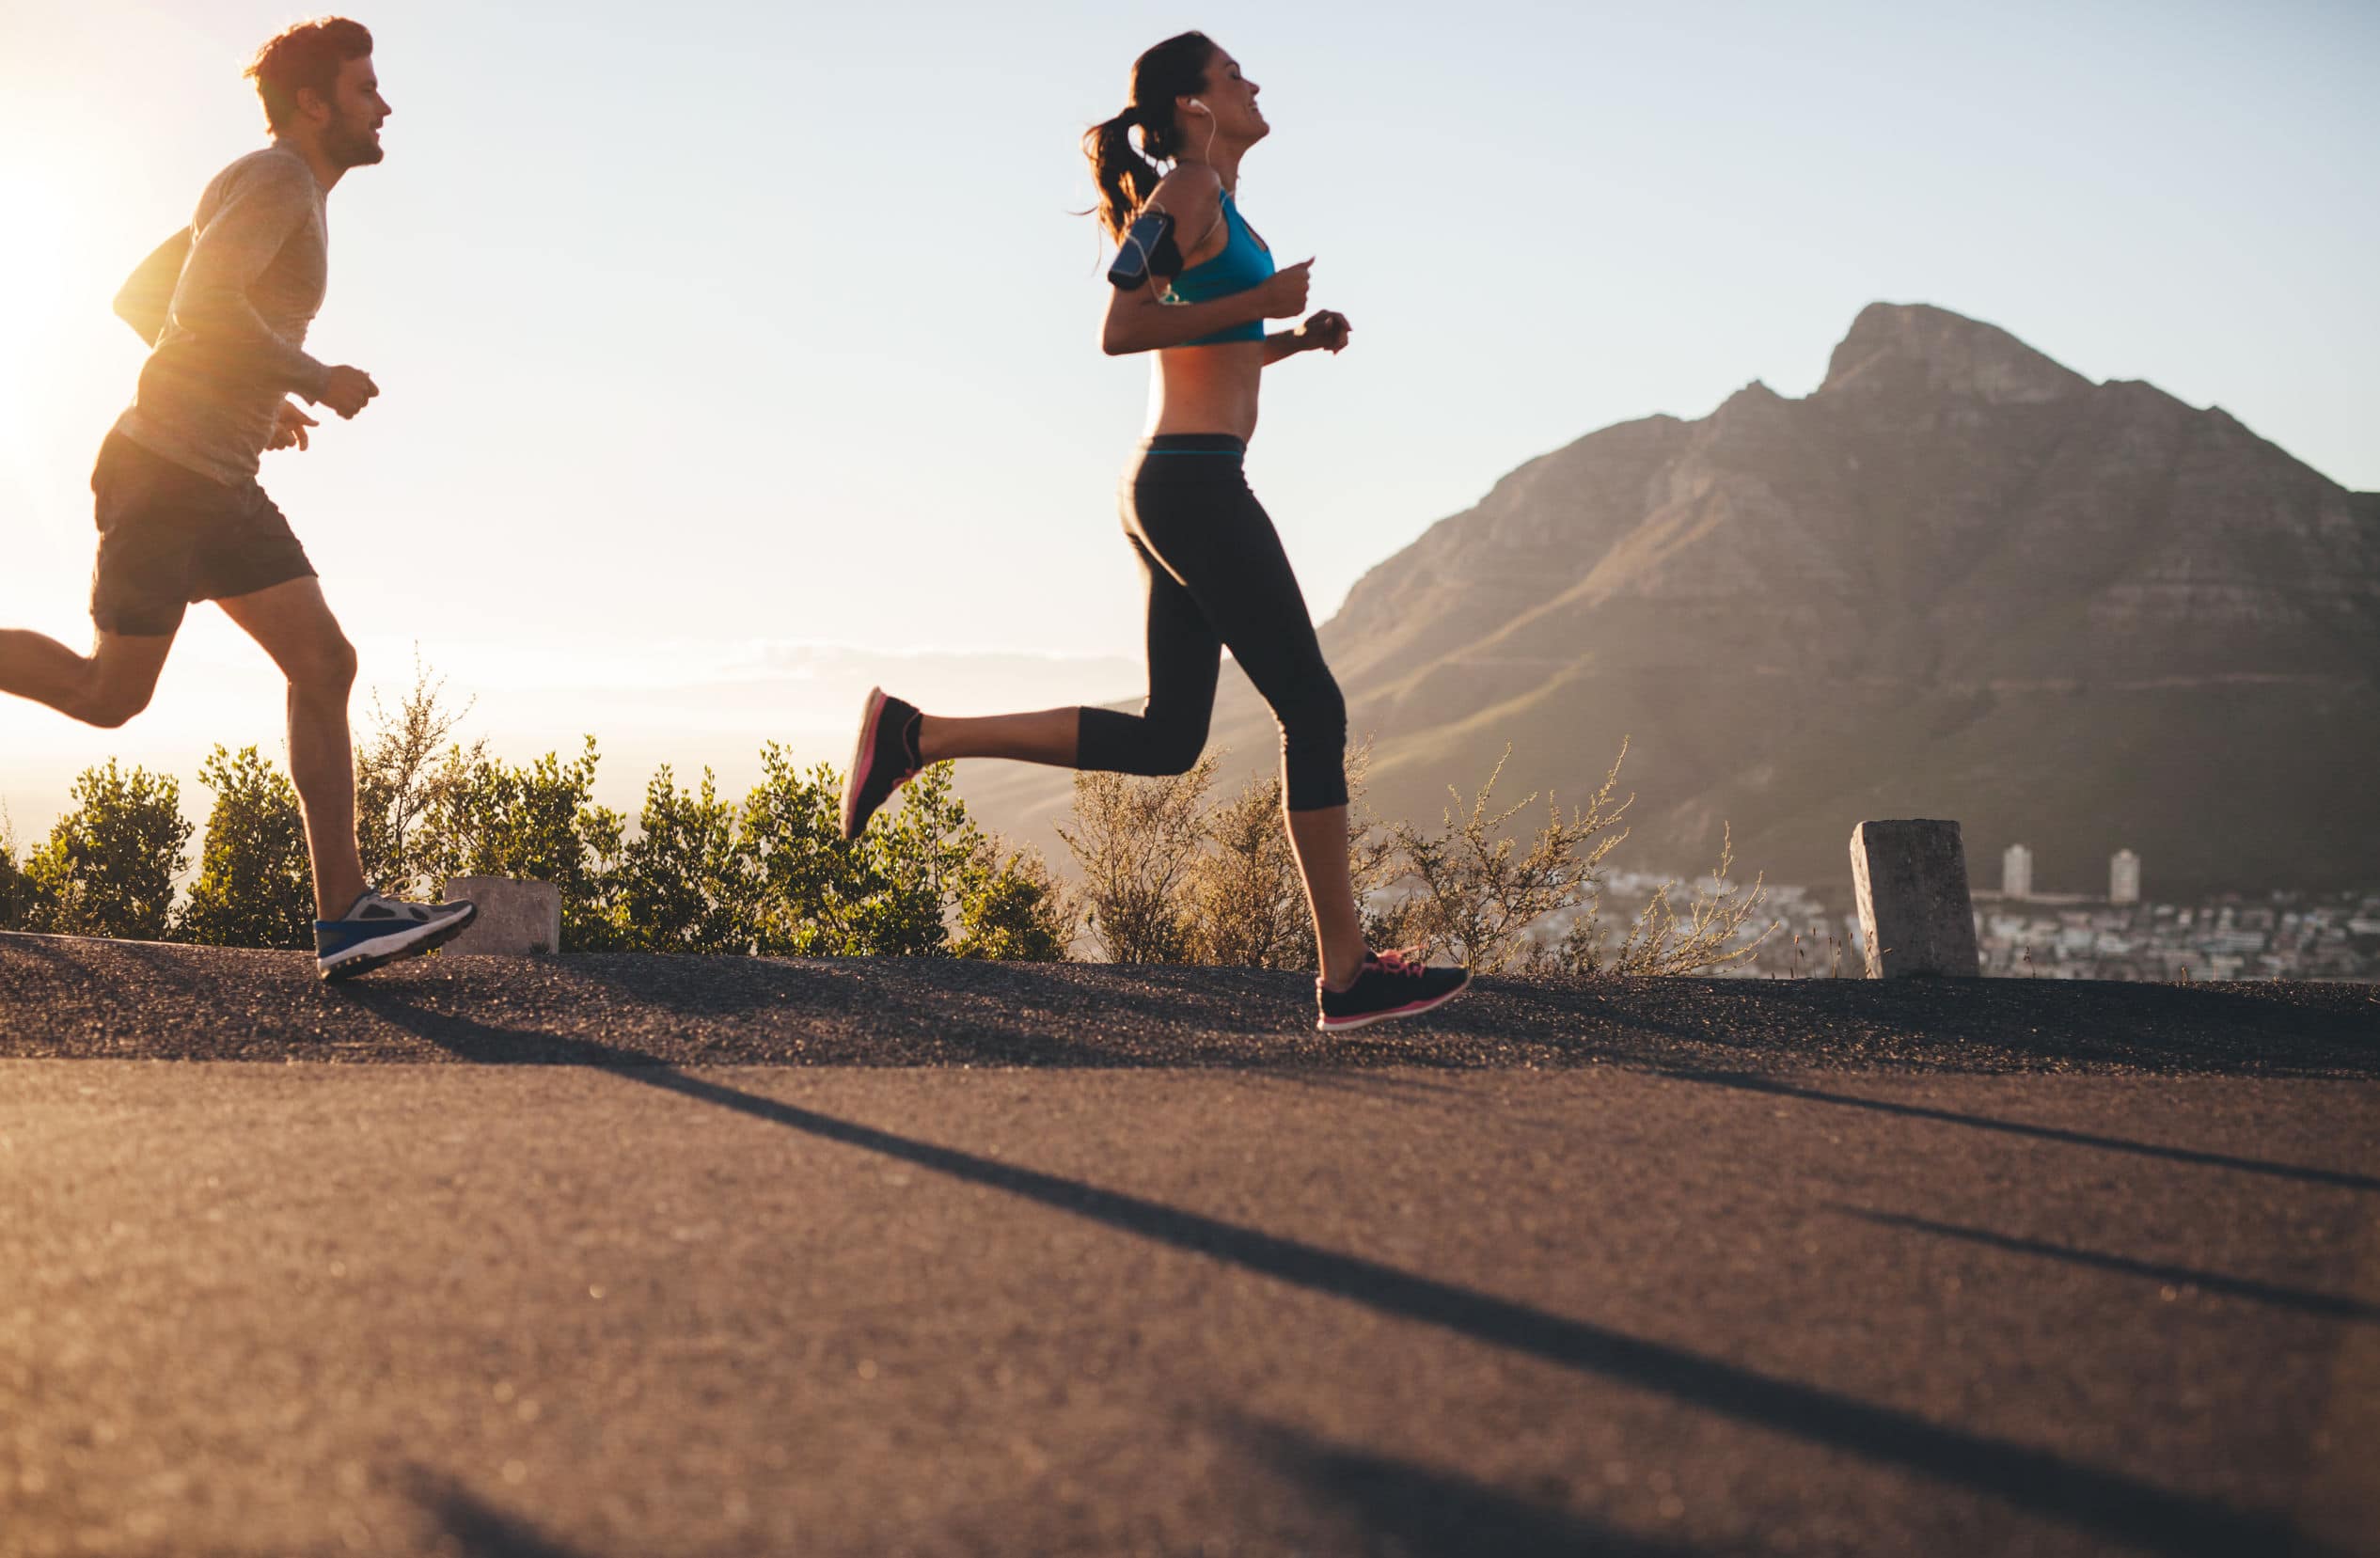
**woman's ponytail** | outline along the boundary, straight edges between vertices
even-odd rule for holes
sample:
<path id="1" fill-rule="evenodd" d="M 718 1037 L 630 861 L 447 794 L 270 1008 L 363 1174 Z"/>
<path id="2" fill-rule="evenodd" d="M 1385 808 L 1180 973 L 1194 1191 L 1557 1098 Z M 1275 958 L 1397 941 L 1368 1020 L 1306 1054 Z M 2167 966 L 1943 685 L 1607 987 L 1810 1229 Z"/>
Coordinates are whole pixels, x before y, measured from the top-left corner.
<path id="1" fill-rule="evenodd" d="M 1163 41 L 1140 56 L 1133 69 L 1129 106 L 1112 118 L 1092 127 L 1083 136 L 1083 145 L 1100 197 L 1095 211 L 1111 238 L 1120 240 L 1162 175 L 1153 159 L 1172 160 L 1179 151 L 1172 104 L 1180 97 L 1195 97 L 1206 89 L 1207 70 L 1216 49 L 1203 33 L 1188 32 Z M 1140 147 L 1133 145 L 1132 131 L 1141 131 Z"/>
<path id="2" fill-rule="evenodd" d="M 1092 128 L 1084 134 L 1084 148 L 1099 195 L 1095 213 L 1111 239 L 1120 240 L 1161 177 L 1159 169 L 1133 146 L 1131 131 L 1143 124 L 1140 109 L 1128 106 L 1119 115 Z"/>

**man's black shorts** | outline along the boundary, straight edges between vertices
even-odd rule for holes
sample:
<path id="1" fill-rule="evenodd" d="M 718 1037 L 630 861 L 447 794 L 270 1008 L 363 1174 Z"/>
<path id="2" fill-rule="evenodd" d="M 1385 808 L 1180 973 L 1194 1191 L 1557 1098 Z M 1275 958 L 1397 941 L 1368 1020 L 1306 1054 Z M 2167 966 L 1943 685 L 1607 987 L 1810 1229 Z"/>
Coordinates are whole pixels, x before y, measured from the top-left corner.
<path id="1" fill-rule="evenodd" d="M 99 544 L 93 577 L 92 616 L 100 630 L 127 636 L 169 636 L 177 631 L 189 603 L 240 596 L 316 573 L 282 513 L 256 482 L 230 488 L 175 464 L 112 432 L 102 445 L 92 479 Z"/>

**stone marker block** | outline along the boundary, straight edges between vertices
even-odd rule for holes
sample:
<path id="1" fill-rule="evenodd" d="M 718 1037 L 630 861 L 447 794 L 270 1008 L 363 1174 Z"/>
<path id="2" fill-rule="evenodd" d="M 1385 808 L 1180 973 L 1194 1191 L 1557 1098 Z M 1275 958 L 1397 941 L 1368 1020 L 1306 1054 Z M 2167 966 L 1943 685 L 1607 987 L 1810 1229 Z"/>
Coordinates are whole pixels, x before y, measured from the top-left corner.
<path id="1" fill-rule="evenodd" d="M 560 948 L 560 908 L 559 888 L 545 883 L 488 876 L 465 876 L 445 883 L 444 897 L 448 900 L 467 900 L 477 905 L 479 912 L 474 923 L 443 950 L 447 954 L 519 955 L 553 953 Z"/>
<path id="2" fill-rule="evenodd" d="M 1869 978 L 1929 976 L 1979 977 L 1980 969 L 1959 822 L 1940 820 L 1864 821 L 1853 828 L 1851 846 L 1857 905 Z"/>

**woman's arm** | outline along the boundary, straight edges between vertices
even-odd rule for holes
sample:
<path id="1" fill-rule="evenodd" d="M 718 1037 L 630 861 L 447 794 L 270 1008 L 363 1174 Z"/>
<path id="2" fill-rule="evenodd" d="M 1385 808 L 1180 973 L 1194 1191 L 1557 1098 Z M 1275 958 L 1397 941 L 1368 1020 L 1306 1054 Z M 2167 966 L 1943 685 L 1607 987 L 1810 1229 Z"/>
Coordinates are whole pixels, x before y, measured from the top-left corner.
<path id="1" fill-rule="evenodd" d="M 1223 329 L 1269 318 L 1296 316 L 1305 307 L 1307 260 L 1280 272 L 1264 283 L 1241 292 L 1196 303 L 1171 304 L 1160 301 L 1169 279 L 1152 274 L 1141 287 L 1111 290 L 1101 331 L 1101 350 L 1113 356 L 1178 346 Z M 1172 215 L 1185 267 L 1208 257 L 1199 252 L 1222 226 L 1221 181 L 1212 168 L 1193 164 L 1169 172 L 1152 194 L 1147 207 Z"/>
<path id="2" fill-rule="evenodd" d="M 1269 318 L 1293 317 L 1302 309 L 1306 299 L 1308 260 L 1283 270 L 1256 287 L 1222 297 L 1186 305 L 1159 302 L 1155 278 L 1131 291 L 1115 290 L 1109 302 L 1101 337 L 1102 351 L 1112 356 L 1179 346 L 1221 330 Z"/>
<path id="3" fill-rule="evenodd" d="M 1352 329 L 1345 316 L 1332 310 L 1321 310 L 1313 315 L 1296 329 L 1269 334 L 1265 338 L 1264 366 L 1268 367 L 1305 351 L 1319 349 L 1335 354 L 1347 347 Z"/>

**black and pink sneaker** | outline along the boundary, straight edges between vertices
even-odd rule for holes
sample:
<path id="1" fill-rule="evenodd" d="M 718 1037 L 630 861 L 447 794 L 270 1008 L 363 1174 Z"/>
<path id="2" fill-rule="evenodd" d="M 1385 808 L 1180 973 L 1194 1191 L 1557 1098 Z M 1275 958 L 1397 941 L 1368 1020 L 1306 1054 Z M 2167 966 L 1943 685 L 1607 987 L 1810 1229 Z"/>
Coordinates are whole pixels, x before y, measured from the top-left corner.
<path id="1" fill-rule="evenodd" d="M 857 840 L 873 815 L 905 781 L 924 766 L 918 749 L 921 711 L 873 687 L 865 702 L 854 756 L 845 779 L 842 800 L 842 830 L 844 841 Z"/>
<path id="2" fill-rule="evenodd" d="M 1319 1012 L 1316 1029 L 1327 1031 L 1359 1028 L 1374 1022 L 1423 1014 L 1445 1003 L 1467 989 L 1471 978 L 1468 969 L 1426 966 L 1421 948 L 1368 953 L 1353 983 L 1345 990 L 1332 991 L 1317 978 L 1316 985 Z"/>

